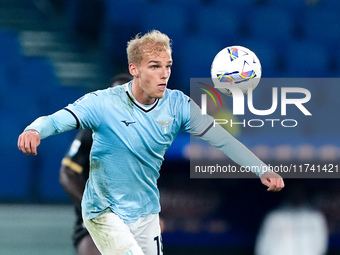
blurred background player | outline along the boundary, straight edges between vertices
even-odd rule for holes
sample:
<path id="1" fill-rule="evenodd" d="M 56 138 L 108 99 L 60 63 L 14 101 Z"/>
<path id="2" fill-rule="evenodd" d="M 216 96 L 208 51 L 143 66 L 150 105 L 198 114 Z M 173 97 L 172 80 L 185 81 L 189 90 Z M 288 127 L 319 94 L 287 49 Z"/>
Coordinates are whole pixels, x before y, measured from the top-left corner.
<path id="1" fill-rule="evenodd" d="M 92 144 L 92 130 L 88 129 L 81 129 L 78 133 L 62 161 L 59 178 L 60 183 L 71 198 L 74 203 L 76 218 L 73 235 L 73 244 L 77 251 L 77 255 L 101 255 L 84 225 L 81 212 L 81 202 L 83 193 L 85 188 L 85 184 L 89 176 L 89 156 Z M 133 77 L 127 73 L 124 73 L 114 76 L 111 82 L 111 87 L 129 82 Z"/>
<path id="2" fill-rule="evenodd" d="M 281 206 L 267 214 L 263 222 L 256 241 L 255 251 L 255 255 L 315 255 L 323 255 L 327 253 L 328 243 L 328 229 L 326 219 L 322 212 L 317 209 L 313 204 L 311 200 L 311 193 L 304 184 L 307 180 L 294 181 L 289 183 L 284 202 Z"/>

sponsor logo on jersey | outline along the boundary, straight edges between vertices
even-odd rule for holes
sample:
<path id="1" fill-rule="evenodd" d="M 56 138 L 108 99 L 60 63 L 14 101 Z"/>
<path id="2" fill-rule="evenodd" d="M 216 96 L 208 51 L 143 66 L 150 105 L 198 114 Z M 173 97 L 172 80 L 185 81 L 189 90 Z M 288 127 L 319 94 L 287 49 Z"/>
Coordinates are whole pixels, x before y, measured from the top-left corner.
<path id="1" fill-rule="evenodd" d="M 123 123 L 127 126 L 129 126 L 131 124 L 137 123 L 135 122 L 137 121 L 132 121 L 130 122 L 126 120 L 120 121 Z"/>

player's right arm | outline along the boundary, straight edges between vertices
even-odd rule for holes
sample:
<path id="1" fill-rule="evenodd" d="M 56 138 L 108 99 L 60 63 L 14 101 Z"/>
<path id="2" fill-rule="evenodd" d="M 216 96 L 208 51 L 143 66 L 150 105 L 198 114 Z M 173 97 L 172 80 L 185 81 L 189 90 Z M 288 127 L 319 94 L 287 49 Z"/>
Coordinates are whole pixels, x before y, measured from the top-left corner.
<path id="1" fill-rule="evenodd" d="M 40 117 L 27 127 L 25 129 L 23 133 L 19 136 L 18 143 L 18 149 L 27 154 L 37 155 L 37 148 L 39 145 L 41 139 L 73 129 L 80 128 L 86 129 L 87 128 L 91 129 L 99 124 L 103 112 L 102 107 L 102 97 L 99 96 L 100 92 L 96 93 L 91 93 L 85 95 L 72 104 L 70 104 L 65 108 L 51 115 Z M 40 140 L 37 133 L 33 134 L 34 132 L 28 130 L 34 130 L 38 132 L 40 136 Z"/>
<path id="2" fill-rule="evenodd" d="M 30 124 L 18 138 L 18 146 L 19 150 L 28 155 L 37 155 L 37 147 L 39 146 L 41 139 L 70 130 L 77 128 L 79 125 L 75 117 L 67 110 L 63 109 L 51 115 L 47 116 L 40 117 Z"/>

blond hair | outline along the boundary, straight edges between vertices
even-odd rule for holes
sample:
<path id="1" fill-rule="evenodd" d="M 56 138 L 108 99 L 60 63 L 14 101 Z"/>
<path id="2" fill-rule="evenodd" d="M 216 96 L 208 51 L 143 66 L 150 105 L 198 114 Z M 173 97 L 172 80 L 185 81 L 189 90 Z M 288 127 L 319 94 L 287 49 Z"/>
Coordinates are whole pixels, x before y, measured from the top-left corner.
<path id="1" fill-rule="evenodd" d="M 138 34 L 132 39 L 127 43 L 127 50 L 128 64 L 132 63 L 139 64 L 142 60 L 144 53 L 150 53 L 167 50 L 171 55 L 171 42 L 169 37 L 165 34 L 157 30 L 152 30 L 144 35 Z"/>

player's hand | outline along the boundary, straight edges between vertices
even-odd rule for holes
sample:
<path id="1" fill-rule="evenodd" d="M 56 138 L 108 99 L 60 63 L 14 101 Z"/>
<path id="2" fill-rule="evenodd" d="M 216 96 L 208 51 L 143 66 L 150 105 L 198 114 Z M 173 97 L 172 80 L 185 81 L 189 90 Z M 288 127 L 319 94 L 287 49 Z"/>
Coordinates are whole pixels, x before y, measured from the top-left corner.
<path id="1" fill-rule="evenodd" d="M 35 130 L 28 130 L 26 131 L 25 131 L 19 136 L 18 141 L 18 146 L 19 150 L 28 155 L 34 154 L 32 155 L 37 155 L 37 147 L 39 146 L 41 138 L 39 132 L 38 132 Z"/>
<path id="2" fill-rule="evenodd" d="M 261 182 L 268 187 L 267 191 L 271 191 L 276 192 L 280 191 L 284 186 L 284 182 L 281 176 L 276 173 L 272 172 L 267 172 L 263 174 L 261 178 Z"/>

